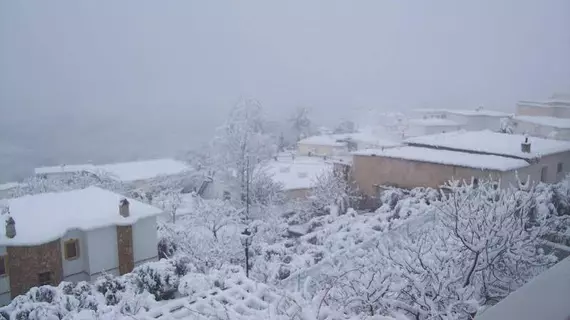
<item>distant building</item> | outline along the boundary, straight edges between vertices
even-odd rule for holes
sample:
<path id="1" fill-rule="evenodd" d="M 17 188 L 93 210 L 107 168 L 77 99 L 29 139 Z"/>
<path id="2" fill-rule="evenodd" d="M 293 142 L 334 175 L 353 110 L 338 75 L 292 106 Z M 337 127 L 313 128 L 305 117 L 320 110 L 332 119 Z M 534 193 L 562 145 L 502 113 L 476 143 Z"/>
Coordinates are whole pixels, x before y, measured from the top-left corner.
<path id="1" fill-rule="evenodd" d="M 452 120 L 441 118 L 422 118 L 420 119 L 412 119 L 408 121 L 408 125 L 405 134 L 407 137 L 411 137 L 441 133 L 451 132 L 456 131 L 463 129 L 463 125 L 459 123 Z"/>
<path id="2" fill-rule="evenodd" d="M 438 188 L 452 178 L 471 180 L 471 178 L 483 179 L 487 178 L 500 179 L 503 185 L 517 182 L 517 176 L 525 183 L 527 179 L 536 182 L 541 181 L 550 183 L 560 181 L 570 170 L 570 142 L 530 137 L 525 144 L 526 137 L 522 135 L 497 133 L 490 131 L 471 131 L 469 132 L 456 132 L 411 138 L 404 141 L 405 146 L 386 149 L 371 149 L 354 152 L 352 168 L 352 178 L 360 191 L 371 199 L 375 199 L 384 186 L 392 186 L 404 188 L 425 187 Z"/>
<path id="3" fill-rule="evenodd" d="M 47 178 L 64 178 L 79 174 L 98 176 L 105 176 L 114 180 L 136 186 L 140 186 L 153 179 L 177 175 L 189 170 L 187 164 L 181 161 L 165 158 L 167 159 L 157 159 L 136 161 L 97 165 L 90 164 L 76 165 L 66 165 L 35 168 L 35 174 Z"/>
<path id="4" fill-rule="evenodd" d="M 297 147 L 298 155 L 309 156 L 313 155 L 318 156 L 327 156 L 346 155 L 355 150 L 371 148 L 393 147 L 399 145 L 399 143 L 391 140 L 382 139 L 372 134 L 361 132 L 355 132 L 357 133 L 339 134 L 313 136 L 299 141 Z"/>
<path id="5" fill-rule="evenodd" d="M 19 187 L 23 184 L 16 182 L 10 182 L 8 183 L 4 183 L 0 184 L 0 199 L 2 199 L 12 197 L 13 192 Z"/>
<path id="6" fill-rule="evenodd" d="M 24 293 L 32 287 L 46 284 L 57 285 L 62 281 L 91 281 L 105 273 L 115 275 L 125 274 L 141 263 L 157 259 L 157 241 L 156 218 L 163 211 L 151 206 L 96 187 L 58 193 L 46 193 L 5 200 L 2 217 L 7 227 L 0 229 L 0 304 L 4 305 L 10 302 L 12 298 Z"/>
<path id="7" fill-rule="evenodd" d="M 512 118 L 512 128 L 515 133 L 526 134 L 537 137 L 547 138 L 570 141 L 570 118 L 561 118 L 546 116 L 530 116 L 518 115 Z"/>
<path id="8" fill-rule="evenodd" d="M 542 102 L 530 101 L 519 101 L 517 104 L 517 115 L 528 116 L 548 117 L 561 118 L 570 118 L 570 94 L 554 94 L 547 100 Z"/>
<path id="9" fill-rule="evenodd" d="M 473 110 L 447 109 L 416 109 L 414 111 L 426 119 L 431 118 L 437 118 L 451 120 L 461 125 L 463 129 L 471 131 L 487 130 L 498 131 L 501 127 L 501 119 L 512 117 L 512 114 L 498 111 L 481 108 L 478 108 Z"/>

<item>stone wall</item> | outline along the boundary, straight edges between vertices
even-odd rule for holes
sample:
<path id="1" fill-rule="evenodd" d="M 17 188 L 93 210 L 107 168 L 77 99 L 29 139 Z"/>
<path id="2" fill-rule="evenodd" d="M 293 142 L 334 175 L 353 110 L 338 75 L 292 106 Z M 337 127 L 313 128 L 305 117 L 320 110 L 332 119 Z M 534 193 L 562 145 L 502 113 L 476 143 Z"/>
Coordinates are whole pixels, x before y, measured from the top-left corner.
<path id="1" fill-rule="evenodd" d="M 132 226 L 117 226 L 117 240 L 118 252 L 119 270 L 119 274 L 122 275 L 128 273 L 132 271 L 134 267 L 133 239 Z"/>
<path id="2" fill-rule="evenodd" d="M 62 257 L 60 239 L 45 244 L 34 246 L 16 246 L 7 248 L 8 264 L 8 269 L 10 280 L 10 286 L 12 298 L 25 293 L 31 288 L 39 285 L 39 273 L 51 272 L 51 284 L 56 285 L 60 283 L 63 279 Z"/>

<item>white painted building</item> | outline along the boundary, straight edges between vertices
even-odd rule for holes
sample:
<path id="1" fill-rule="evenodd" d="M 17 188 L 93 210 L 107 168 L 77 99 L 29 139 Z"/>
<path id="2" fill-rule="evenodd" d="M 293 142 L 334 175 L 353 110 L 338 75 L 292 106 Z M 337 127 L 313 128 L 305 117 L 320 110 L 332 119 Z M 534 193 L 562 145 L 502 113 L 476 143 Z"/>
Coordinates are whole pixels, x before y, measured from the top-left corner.
<path id="1" fill-rule="evenodd" d="M 397 146 L 400 144 L 392 140 L 382 138 L 378 135 L 371 132 L 358 132 L 354 133 L 340 134 L 313 136 L 299 141 L 297 151 L 299 155 L 304 156 L 310 155 L 321 156 L 332 156 L 347 155 L 350 151 L 368 148 L 387 148 Z"/>
<path id="2" fill-rule="evenodd" d="M 553 117 L 558 118 L 570 118 L 570 94 L 555 93 L 550 98 L 545 101 L 519 101 L 517 104 L 517 114 L 525 116 Z"/>
<path id="3" fill-rule="evenodd" d="M 546 116 L 534 116 L 518 115 L 511 118 L 513 131 L 516 133 L 525 134 L 538 137 L 555 139 L 560 140 L 570 140 L 570 118 L 561 118 Z"/>
<path id="4" fill-rule="evenodd" d="M 501 127 L 501 119 L 512 117 L 512 114 L 493 110 L 489 110 L 482 108 L 478 108 L 473 110 L 447 109 L 416 109 L 415 112 L 420 114 L 424 118 L 437 118 L 451 120 L 461 125 L 463 129 L 471 131 L 487 130 L 498 131 Z"/>
<path id="5" fill-rule="evenodd" d="M 405 132 L 406 137 L 411 137 L 441 133 L 457 131 L 462 129 L 463 125 L 459 123 L 452 120 L 440 118 L 422 118 L 418 119 L 412 119 L 408 121 L 407 128 Z"/>
<path id="6" fill-rule="evenodd" d="M 59 193 L 46 193 L 5 200 L 3 205 L 10 210 L 2 216 L 4 221 L 11 216 L 15 223 L 15 236 L 10 235 L 9 227 L 0 229 L 0 304 L 7 304 L 14 296 L 24 293 L 31 287 L 43 284 L 57 285 L 61 281 L 91 281 L 104 274 L 118 275 L 131 271 L 134 266 L 157 259 L 157 235 L 156 218 L 163 212 L 159 209 L 132 199 L 126 199 L 120 195 L 95 187 Z"/>
<path id="7" fill-rule="evenodd" d="M 8 198 L 11 197 L 12 193 L 20 186 L 21 186 L 21 183 L 15 182 L 7 182 L 9 183 L 4 183 L 0 184 L 0 199 Z"/>

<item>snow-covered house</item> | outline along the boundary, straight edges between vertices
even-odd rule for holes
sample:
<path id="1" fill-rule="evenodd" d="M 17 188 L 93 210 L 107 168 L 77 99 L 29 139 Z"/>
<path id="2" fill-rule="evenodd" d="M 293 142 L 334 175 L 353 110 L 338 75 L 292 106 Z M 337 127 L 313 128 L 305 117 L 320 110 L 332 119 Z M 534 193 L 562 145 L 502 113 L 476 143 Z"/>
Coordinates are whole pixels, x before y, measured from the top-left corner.
<path id="1" fill-rule="evenodd" d="M 415 112 L 420 114 L 422 118 L 428 119 L 429 118 L 435 118 L 451 120 L 461 125 L 463 129 L 472 131 L 485 130 L 491 130 L 496 131 L 501 128 L 501 119 L 512 117 L 512 114 L 498 111 L 481 108 L 471 110 L 451 109 L 416 109 Z"/>
<path id="2" fill-rule="evenodd" d="M 542 102 L 532 101 L 519 101 L 516 107 L 518 115 L 527 116 L 547 117 L 562 118 L 570 118 L 570 94 L 555 93 L 547 100 Z"/>
<path id="3" fill-rule="evenodd" d="M 315 185 L 319 176 L 328 172 L 332 172 L 333 168 L 333 164 L 321 158 L 315 157 L 295 157 L 295 159 L 287 158 L 279 158 L 275 160 L 268 161 L 262 168 L 268 175 L 272 177 L 273 181 L 280 184 L 288 199 L 297 199 L 306 197 Z"/>
<path id="4" fill-rule="evenodd" d="M 504 134 L 486 130 L 484 131 L 462 131 L 410 138 L 404 141 L 405 146 L 386 149 L 370 149 L 354 152 L 352 171 L 352 178 L 358 187 L 366 196 L 376 198 L 380 186 L 396 186 L 405 188 L 422 187 L 438 188 L 451 178 L 459 179 L 488 178 L 500 179 L 503 185 L 516 183 L 517 179 L 552 183 L 560 180 L 570 171 L 570 142 L 538 138 L 514 134 Z"/>
<path id="5" fill-rule="evenodd" d="M 163 159 L 158 159 L 137 161 L 117 163 L 101 165 L 96 166 L 98 171 L 108 174 L 109 177 L 118 181 L 136 186 L 140 186 L 154 179 L 168 177 L 181 174 L 190 169 L 188 165 L 182 161 L 167 158 Z"/>
<path id="6" fill-rule="evenodd" d="M 418 136 L 457 131 L 463 128 L 462 124 L 448 119 L 438 118 L 430 118 L 412 119 L 407 122 L 407 127 L 404 134 L 408 137 L 413 137 Z"/>
<path id="7" fill-rule="evenodd" d="M 297 150 L 298 154 L 304 156 L 308 155 L 325 156 L 345 155 L 354 150 L 369 148 L 385 148 L 397 146 L 399 143 L 394 141 L 380 138 L 377 135 L 366 132 L 355 132 L 357 133 L 338 134 L 314 136 L 298 141 Z"/>
<path id="8" fill-rule="evenodd" d="M 527 134 L 532 136 L 555 139 L 562 140 L 570 140 L 570 118 L 562 118 L 547 116 L 537 116 L 517 115 L 512 118 L 512 128 L 514 133 Z"/>
<path id="9" fill-rule="evenodd" d="M 5 222 L 5 228 L 0 228 L 0 304 L 5 305 L 14 297 L 24 293 L 32 287 L 47 284 L 57 285 L 60 281 L 90 281 L 105 273 L 115 275 L 128 273 L 139 264 L 157 259 L 157 241 L 156 218 L 163 211 L 151 206 L 96 187 L 58 193 L 47 193 L 4 200 L 2 216 Z"/>

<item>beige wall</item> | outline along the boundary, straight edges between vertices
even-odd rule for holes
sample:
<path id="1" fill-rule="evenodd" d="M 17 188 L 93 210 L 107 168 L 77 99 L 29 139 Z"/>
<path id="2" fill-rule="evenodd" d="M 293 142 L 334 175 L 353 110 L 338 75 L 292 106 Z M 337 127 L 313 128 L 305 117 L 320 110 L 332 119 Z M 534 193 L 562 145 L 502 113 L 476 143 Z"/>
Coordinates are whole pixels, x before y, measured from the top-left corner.
<path id="1" fill-rule="evenodd" d="M 367 156 L 355 155 L 353 160 L 352 175 L 355 183 L 361 192 L 368 196 L 375 197 L 377 192 L 377 185 L 390 185 L 404 188 L 423 187 L 438 188 L 452 178 L 470 180 L 471 177 L 501 179 L 504 186 L 516 183 L 516 171 L 503 172 L 491 170 L 484 170 L 431 163 L 376 156 Z M 529 176 L 531 181 L 540 182 L 542 168 L 547 167 L 546 182 L 551 183 L 559 181 L 570 171 L 570 152 L 566 152 L 548 156 L 541 158 L 539 162 L 517 170 L 520 180 L 526 180 Z M 563 164 L 563 172 L 557 173 L 558 162 Z"/>
<path id="2" fill-rule="evenodd" d="M 497 178 L 500 176 L 499 172 L 493 171 L 458 167 L 439 164 L 383 157 L 375 156 L 367 156 L 355 155 L 353 161 L 353 170 L 352 175 L 355 182 L 360 191 L 369 196 L 376 196 L 377 189 L 376 185 L 390 185 L 404 188 L 423 187 L 427 187 L 438 188 L 451 178 L 460 179 L 469 179 L 474 176 L 477 177 L 490 177 Z"/>
<path id="3" fill-rule="evenodd" d="M 537 106 L 521 104 L 517 104 L 517 115 L 534 116 L 551 116 L 549 117 L 555 116 L 554 109 L 549 107 L 543 106 Z"/>

